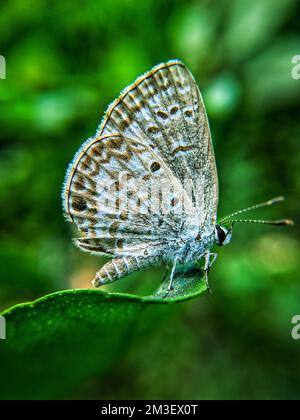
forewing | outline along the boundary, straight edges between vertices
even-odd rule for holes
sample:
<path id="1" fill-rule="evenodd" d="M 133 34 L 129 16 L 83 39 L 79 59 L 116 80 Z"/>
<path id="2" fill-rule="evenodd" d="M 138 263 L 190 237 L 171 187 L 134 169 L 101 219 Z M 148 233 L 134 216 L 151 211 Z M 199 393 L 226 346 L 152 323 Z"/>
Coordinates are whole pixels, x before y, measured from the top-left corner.
<path id="1" fill-rule="evenodd" d="M 179 61 L 175 60 L 159 65 L 139 78 L 121 94 L 119 98 L 111 104 L 98 131 L 97 137 L 118 133 L 130 138 L 138 138 L 149 145 L 156 153 L 162 157 L 173 173 L 182 183 L 191 196 L 194 204 L 197 209 L 198 223 L 202 226 L 214 225 L 216 218 L 218 199 L 218 182 L 216 166 L 209 125 L 203 101 L 195 81 L 188 69 Z"/>

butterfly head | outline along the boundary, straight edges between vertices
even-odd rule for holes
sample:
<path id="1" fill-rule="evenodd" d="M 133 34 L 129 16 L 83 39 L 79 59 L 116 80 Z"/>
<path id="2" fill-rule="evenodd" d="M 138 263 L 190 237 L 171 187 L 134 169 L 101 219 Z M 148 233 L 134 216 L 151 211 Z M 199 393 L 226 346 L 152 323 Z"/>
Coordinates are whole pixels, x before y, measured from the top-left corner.
<path id="1" fill-rule="evenodd" d="M 223 246 L 229 244 L 230 240 L 231 242 L 232 234 L 232 229 L 233 225 L 229 228 L 228 229 L 223 226 L 219 225 L 216 225 L 214 235 L 215 243 L 219 246 Z"/>

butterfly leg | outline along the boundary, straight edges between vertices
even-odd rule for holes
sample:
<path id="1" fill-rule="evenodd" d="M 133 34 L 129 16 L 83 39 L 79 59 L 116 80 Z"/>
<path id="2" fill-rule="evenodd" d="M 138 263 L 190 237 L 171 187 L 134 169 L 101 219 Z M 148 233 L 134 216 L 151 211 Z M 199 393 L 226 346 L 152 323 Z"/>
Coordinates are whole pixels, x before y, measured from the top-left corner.
<path id="1" fill-rule="evenodd" d="M 179 257 L 177 256 L 174 261 L 172 269 L 170 276 L 170 278 L 166 293 L 164 296 L 164 298 L 166 298 L 171 290 L 173 290 L 173 281 L 176 268 Z"/>
<path id="2" fill-rule="evenodd" d="M 211 290 L 208 278 L 208 274 L 210 269 L 215 261 L 218 255 L 217 253 L 212 253 L 208 251 L 204 256 L 205 258 L 204 272 L 205 274 L 205 280 L 207 288 L 211 295 L 212 291 L 213 290 Z M 212 260 L 211 258 L 212 256 Z"/>

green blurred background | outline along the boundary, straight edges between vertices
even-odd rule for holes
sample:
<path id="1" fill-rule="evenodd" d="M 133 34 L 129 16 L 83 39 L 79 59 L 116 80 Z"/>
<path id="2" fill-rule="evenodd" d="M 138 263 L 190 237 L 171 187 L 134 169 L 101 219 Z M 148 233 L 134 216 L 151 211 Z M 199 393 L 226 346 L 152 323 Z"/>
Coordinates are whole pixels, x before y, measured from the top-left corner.
<path id="1" fill-rule="evenodd" d="M 80 1 L 10 0 L 3 5 L 0 16 L 0 52 L 7 60 L 7 80 L 0 80 L 0 211 L 1 229 L 0 264 L 0 310 L 15 304 L 35 299 L 51 292 L 72 288 L 89 288 L 91 278 L 104 261 L 76 250 L 71 240 L 75 233 L 62 217 L 60 193 L 67 165 L 83 141 L 94 134 L 105 109 L 124 87 L 155 64 L 173 58 L 182 59 L 193 73 L 203 93 L 211 126 L 220 179 L 220 215 L 281 194 L 288 200 L 280 206 L 263 210 L 254 216 L 298 218 L 300 183 L 300 81 L 292 78 L 292 57 L 300 54 L 300 6 L 297 0 L 170 1 L 166 0 L 122 0 Z M 291 339 L 291 318 L 300 312 L 300 269 L 299 224 L 293 229 L 246 225 L 236 226 L 231 246 L 219 250 L 219 257 L 211 272 L 210 279 L 214 294 L 172 307 L 167 322 L 157 323 L 150 337 L 137 341 L 133 351 L 120 355 L 118 364 L 104 375 L 94 377 L 69 392 L 71 398 L 99 398 L 99 389 L 103 398 L 213 399 L 226 398 L 300 398 L 300 343 Z M 151 269 L 114 284 L 110 290 L 145 294 L 158 283 L 163 269 Z"/>

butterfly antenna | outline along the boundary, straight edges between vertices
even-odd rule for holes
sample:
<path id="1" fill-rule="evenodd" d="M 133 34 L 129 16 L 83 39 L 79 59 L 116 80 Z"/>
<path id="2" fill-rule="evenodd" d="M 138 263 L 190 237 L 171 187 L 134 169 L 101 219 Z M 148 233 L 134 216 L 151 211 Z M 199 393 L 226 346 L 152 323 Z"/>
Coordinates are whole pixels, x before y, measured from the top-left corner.
<path id="1" fill-rule="evenodd" d="M 250 223 L 263 224 L 277 226 L 294 226 L 294 221 L 289 219 L 275 220 L 255 220 L 247 219 L 243 219 L 241 220 L 227 220 L 226 224 L 227 223 L 235 224 L 236 223 Z"/>
<path id="2" fill-rule="evenodd" d="M 270 206 L 276 204 L 285 200 L 285 197 L 281 196 L 274 198 L 265 202 L 260 203 L 235 212 L 227 216 L 226 216 L 219 221 L 220 224 L 226 221 L 231 218 L 241 214 L 247 212 L 258 209 L 264 207 Z"/>

